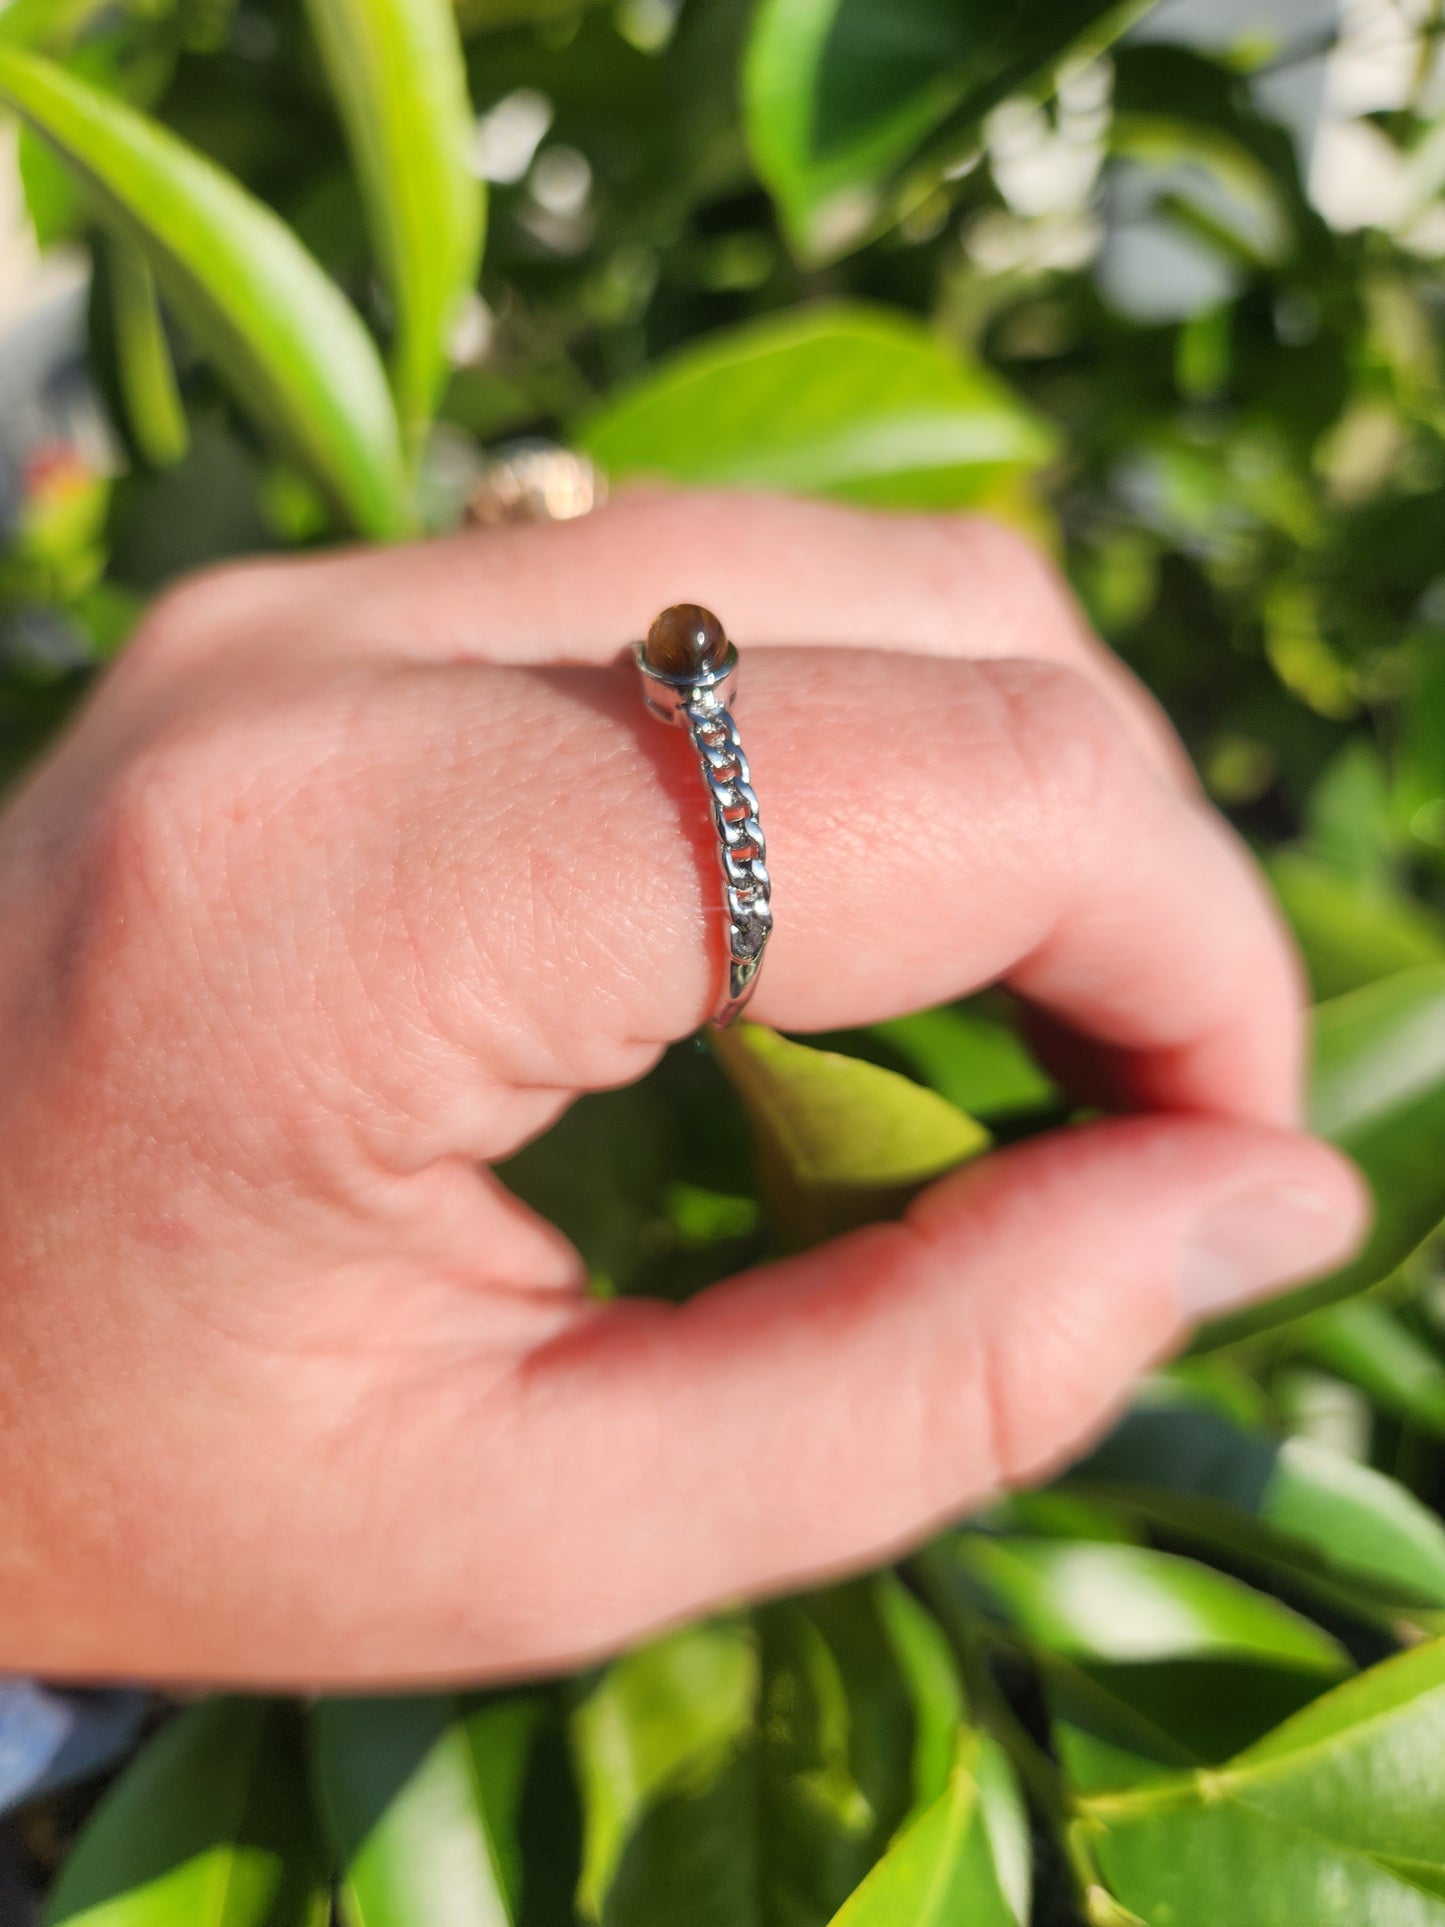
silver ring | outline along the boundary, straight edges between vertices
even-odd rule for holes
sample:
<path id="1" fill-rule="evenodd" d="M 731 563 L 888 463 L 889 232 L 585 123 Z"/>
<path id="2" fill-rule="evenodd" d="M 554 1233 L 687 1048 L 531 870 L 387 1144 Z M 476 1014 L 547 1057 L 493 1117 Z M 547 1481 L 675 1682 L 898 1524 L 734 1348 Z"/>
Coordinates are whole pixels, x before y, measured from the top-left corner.
<path id="1" fill-rule="evenodd" d="M 728 704 L 736 687 L 738 654 L 715 615 L 696 604 L 680 604 L 663 611 L 634 650 L 647 708 L 662 721 L 688 729 L 709 800 L 717 837 L 727 923 L 728 951 L 725 978 L 712 1021 L 720 1029 L 733 1023 L 753 993 L 773 924 L 765 841 L 748 763 Z"/>

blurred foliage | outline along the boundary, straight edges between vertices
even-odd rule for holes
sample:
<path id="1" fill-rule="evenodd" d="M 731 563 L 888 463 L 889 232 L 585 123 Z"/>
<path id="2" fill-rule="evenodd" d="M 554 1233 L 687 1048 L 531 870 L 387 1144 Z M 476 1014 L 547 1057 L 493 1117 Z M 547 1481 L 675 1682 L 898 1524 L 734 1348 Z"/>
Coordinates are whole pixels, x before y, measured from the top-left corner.
<path id="1" fill-rule="evenodd" d="M 278 1927 L 325 1918 L 329 1889 L 346 1927 L 826 1927 L 1420 1926 L 1445 1922 L 1445 1290 L 1435 1233 L 1445 1215 L 1445 208 L 1445 97 L 1427 8 L 1394 103 L 1352 123 L 1386 189 L 1368 220 L 1330 211 L 1270 102 L 1334 37 L 1283 43 L 1268 2 L 1236 45 L 1157 32 L 1146 9 L 1067 0 L 461 0 L 83 0 L 13 0 L 0 13 L 0 93 L 23 117 L 21 173 L 39 239 L 92 246 L 89 365 L 106 431 L 25 450 L 0 563 L 0 771 L 24 766 L 164 581 L 223 555 L 456 525 L 492 448 L 531 435 L 584 447 L 608 472 L 807 491 L 885 507 L 988 508 L 1054 548 L 1101 633 L 1159 695 L 1214 796 L 1260 853 L 1298 937 L 1317 999 L 1314 1122 L 1361 1161 L 1380 1205 L 1369 1250 L 1335 1280 L 1207 1331 L 1079 1466 L 945 1535 L 896 1570 L 678 1631 L 579 1679 L 501 1694 L 322 1703 L 212 1701 L 168 1721 L 108 1793 L 52 1893 L 50 1919 L 96 1927 Z M 994 992 L 812 1048 L 746 1028 L 714 1052 L 681 1045 L 637 1088 L 586 1099 L 504 1175 L 578 1242 L 597 1292 L 685 1296 L 743 1264 L 895 1209 L 930 1174 L 1068 1116 Z"/>

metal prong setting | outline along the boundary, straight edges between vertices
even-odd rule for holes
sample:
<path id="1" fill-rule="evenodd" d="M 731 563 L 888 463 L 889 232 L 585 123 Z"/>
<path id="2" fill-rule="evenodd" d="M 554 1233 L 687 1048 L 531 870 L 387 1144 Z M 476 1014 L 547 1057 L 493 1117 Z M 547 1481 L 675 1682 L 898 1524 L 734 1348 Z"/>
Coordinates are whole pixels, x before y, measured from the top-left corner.
<path id="1" fill-rule="evenodd" d="M 766 845 L 750 770 L 728 702 L 736 685 L 737 651 L 730 643 L 726 658 L 718 667 L 679 677 L 666 675 L 647 662 L 641 642 L 635 652 L 647 706 L 660 719 L 688 729 L 707 791 L 716 832 L 728 926 L 728 957 L 725 983 L 712 1022 L 721 1028 L 733 1023 L 753 993 L 772 926 L 769 874 L 766 865 Z"/>

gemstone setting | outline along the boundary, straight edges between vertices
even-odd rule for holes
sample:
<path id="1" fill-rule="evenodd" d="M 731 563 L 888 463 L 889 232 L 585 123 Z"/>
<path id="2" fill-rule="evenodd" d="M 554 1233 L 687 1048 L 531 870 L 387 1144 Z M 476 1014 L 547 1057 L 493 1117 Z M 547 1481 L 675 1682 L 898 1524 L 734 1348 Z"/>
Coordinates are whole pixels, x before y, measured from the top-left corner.
<path id="1" fill-rule="evenodd" d="M 646 666 L 661 674 L 676 679 L 705 675 L 723 668 L 729 656 L 728 639 L 720 621 L 712 612 L 698 604 L 680 603 L 663 610 L 650 626 L 642 652 Z"/>

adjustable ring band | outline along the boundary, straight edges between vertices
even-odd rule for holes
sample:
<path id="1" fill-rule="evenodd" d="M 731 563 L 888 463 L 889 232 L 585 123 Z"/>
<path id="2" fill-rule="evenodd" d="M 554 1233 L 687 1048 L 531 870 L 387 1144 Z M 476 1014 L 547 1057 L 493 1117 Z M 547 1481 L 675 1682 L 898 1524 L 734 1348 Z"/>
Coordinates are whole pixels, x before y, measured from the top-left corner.
<path id="1" fill-rule="evenodd" d="M 765 841 L 748 763 L 728 704 L 736 686 L 738 655 L 715 616 L 697 605 L 683 604 L 664 610 L 635 649 L 645 702 L 655 717 L 688 730 L 710 802 L 717 838 L 727 922 L 728 951 L 725 978 L 712 1022 L 721 1029 L 734 1022 L 754 990 L 773 923 Z"/>
<path id="2" fill-rule="evenodd" d="M 712 1021 L 720 1028 L 733 1023 L 753 992 L 773 923 L 765 843 L 749 769 L 728 704 L 736 680 L 737 654 L 715 616 L 697 605 L 682 604 L 663 611 L 635 651 L 647 707 L 659 718 L 688 729 L 710 800 L 722 873 L 728 949 L 725 977 Z M 606 479 L 586 458 L 543 442 L 522 441 L 495 452 L 484 468 L 468 502 L 468 520 L 481 526 L 570 519 L 587 513 L 606 498 Z"/>

